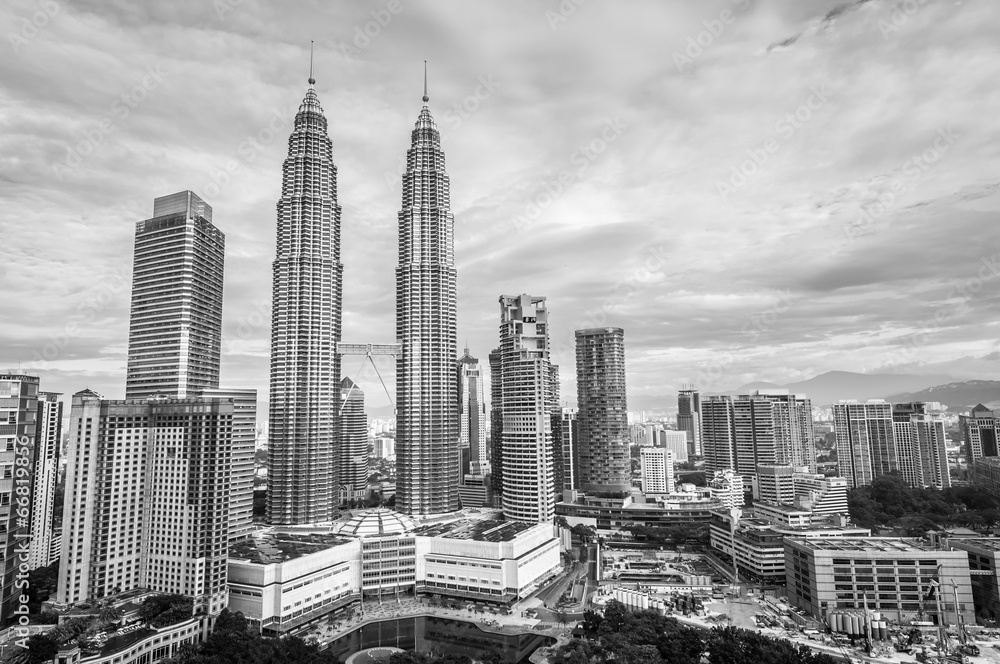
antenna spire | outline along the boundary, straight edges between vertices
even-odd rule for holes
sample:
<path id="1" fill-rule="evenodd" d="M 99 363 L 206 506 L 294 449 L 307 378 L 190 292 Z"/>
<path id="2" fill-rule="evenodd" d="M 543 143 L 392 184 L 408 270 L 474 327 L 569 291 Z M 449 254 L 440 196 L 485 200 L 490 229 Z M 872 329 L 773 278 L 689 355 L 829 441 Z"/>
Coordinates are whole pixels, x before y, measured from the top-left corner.
<path id="1" fill-rule="evenodd" d="M 424 64 L 424 93 L 422 99 L 425 103 L 429 101 L 427 90 L 427 62 L 425 59 Z"/>
<path id="2" fill-rule="evenodd" d="M 311 85 L 315 85 L 315 80 L 313 77 L 313 56 L 314 42 L 312 39 L 310 42 L 310 63 L 308 83 Z"/>

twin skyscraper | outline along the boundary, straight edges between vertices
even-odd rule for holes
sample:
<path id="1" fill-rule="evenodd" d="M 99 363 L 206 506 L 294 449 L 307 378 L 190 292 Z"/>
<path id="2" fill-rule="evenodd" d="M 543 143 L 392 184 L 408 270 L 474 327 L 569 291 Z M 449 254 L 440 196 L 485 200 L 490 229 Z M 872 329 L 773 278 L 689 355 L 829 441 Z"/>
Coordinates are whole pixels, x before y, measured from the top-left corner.
<path id="1" fill-rule="evenodd" d="M 268 521 L 279 524 L 304 524 L 331 520 L 339 504 L 339 421 L 343 287 L 343 265 L 340 259 L 341 207 L 338 202 L 337 177 L 326 119 L 310 78 L 310 86 L 296 115 L 283 170 L 282 194 L 277 206 L 277 253 L 273 266 L 273 302 L 271 334 Z M 396 289 L 397 510 L 411 514 L 435 514 L 458 510 L 458 417 L 455 372 L 457 352 L 456 270 L 454 260 L 454 218 L 450 210 L 450 186 L 438 129 L 429 110 L 425 85 L 424 103 L 412 132 L 403 179 Z"/>

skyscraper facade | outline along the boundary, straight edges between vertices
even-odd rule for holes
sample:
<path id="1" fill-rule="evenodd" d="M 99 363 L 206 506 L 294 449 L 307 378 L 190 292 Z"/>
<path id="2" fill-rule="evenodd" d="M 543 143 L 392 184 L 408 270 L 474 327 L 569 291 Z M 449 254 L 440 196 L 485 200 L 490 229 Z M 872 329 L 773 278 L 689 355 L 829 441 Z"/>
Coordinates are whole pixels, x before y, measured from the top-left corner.
<path id="1" fill-rule="evenodd" d="M 257 413 L 257 391 L 253 389 L 231 389 L 222 388 L 201 390 L 195 396 L 233 402 L 231 470 L 230 495 L 229 540 L 234 541 L 250 537 L 253 529 L 253 515 Z"/>
<path id="2" fill-rule="evenodd" d="M 59 457 L 62 444 L 62 422 L 63 406 L 58 393 L 39 392 L 36 422 L 36 441 L 33 453 L 33 476 L 30 539 L 30 550 L 28 556 L 28 564 L 30 569 L 46 566 L 53 562 L 51 554 L 53 531 L 54 503 L 58 474 Z"/>
<path id="3" fill-rule="evenodd" d="M 577 373 L 580 489 L 589 493 L 607 493 L 626 492 L 631 489 L 631 462 L 629 448 L 629 427 L 627 418 L 626 387 L 624 352 L 624 333 L 621 328 L 608 327 L 576 330 L 576 367 Z"/>
<path id="4" fill-rule="evenodd" d="M 344 377 L 340 384 L 341 392 L 339 473 L 342 494 L 341 498 L 347 500 L 364 498 L 367 493 L 369 470 L 368 437 L 368 427 L 364 401 L 364 393 L 350 378 Z"/>
<path id="5" fill-rule="evenodd" d="M 893 404 L 893 433 L 900 474 L 910 486 L 922 488 L 929 487 L 941 489 L 951 487 L 951 483 L 946 449 L 944 424 L 941 414 L 928 411 L 925 402 Z"/>
<path id="6" fill-rule="evenodd" d="M 688 452 L 692 455 L 702 455 L 701 416 L 701 399 L 700 392 L 692 387 L 687 386 L 678 393 L 678 405 L 677 430 L 687 432 L 688 442 Z"/>
<path id="7" fill-rule="evenodd" d="M 501 404 L 503 423 L 502 446 L 502 503 L 504 515 L 509 520 L 532 522 L 550 521 L 554 516 L 555 494 L 551 421 L 553 405 L 552 371 L 549 357 L 548 314 L 544 298 L 521 295 L 500 297 Z"/>
<path id="8" fill-rule="evenodd" d="M 460 414 L 459 447 L 463 455 L 462 475 L 471 474 L 482 475 L 488 470 L 489 464 L 486 442 L 486 415 L 484 395 L 484 373 L 478 359 L 472 357 L 467 347 L 458 362 L 458 381 Z M 467 465 L 463 462 L 468 459 Z"/>
<path id="9" fill-rule="evenodd" d="M 338 502 L 338 449 L 341 362 L 336 346 L 341 339 L 343 266 L 340 261 L 340 208 L 337 196 L 337 170 L 332 158 L 332 144 L 327 132 L 327 120 L 311 83 L 295 117 L 283 170 L 282 193 L 277 205 L 277 253 L 273 263 L 268 470 L 268 521 L 278 524 L 302 524 L 329 520 Z"/>
<path id="10" fill-rule="evenodd" d="M 457 346 L 456 269 L 454 259 L 454 218 L 450 210 L 450 184 L 440 143 L 440 134 L 428 108 L 426 93 L 423 106 L 413 129 L 402 182 L 402 208 L 398 215 L 399 235 L 398 266 L 396 270 L 396 336 L 401 348 L 397 357 L 396 390 L 397 414 L 397 488 L 396 509 L 407 514 L 433 514 L 453 511 L 458 508 L 459 417 L 454 369 Z"/>
<path id="11" fill-rule="evenodd" d="M 62 546 L 56 602 L 65 606 L 138 588 L 193 596 L 196 610 L 215 615 L 226 605 L 233 414 L 233 403 L 218 399 L 153 397 L 147 400 L 109 401 L 89 389 L 73 395 L 70 420 Z"/>
<path id="12" fill-rule="evenodd" d="M 898 469 L 893 432 L 892 406 L 880 398 L 863 403 L 853 400 L 843 400 L 833 405 L 834 426 L 838 456 L 839 474 L 848 480 L 850 489 L 871 484 L 872 479 Z"/>
<path id="13" fill-rule="evenodd" d="M 1000 411 L 992 410 L 981 404 L 973 408 L 968 416 L 962 414 L 959 418 L 966 453 L 970 466 L 977 458 L 1000 456 Z"/>
<path id="14" fill-rule="evenodd" d="M 20 566 L 29 551 L 30 520 L 23 515 L 30 517 L 33 467 L 31 463 L 35 453 L 37 426 L 39 377 L 21 374 L 0 374 L 0 464 L 4 471 L 0 480 L 0 555 L 0 624 L 8 624 L 19 604 L 17 599 L 23 593 L 16 588 L 16 577 Z"/>
<path id="15" fill-rule="evenodd" d="M 700 403 L 702 413 L 701 428 L 703 451 L 706 472 L 731 470 L 736 469 L 734 417 L 734 408 L 732 398 L 724 396 L 711 396 Z"/>
<path id="16" fill-rule="evenodd" d="M 221 345 L 225 235 L 212 224 L 212 208 L 191 191 L 185 191 L 155 199 L 152 218 L 136 224 L 126 386 L 126 399 L 139 399 L 158 394 L 185 397 L 200 389 L 218 387 Z"/>
<path id="17" fill-rule="evenodd" d="M 579 489 L 579 458 L 576 450 L 578 437 L 578 409 L 565 407 L 561 409 L 560 440 L 560 455 L 562 459 L 562 487 L 556 487 L 557 493 Z"/>
<path id="18" fill-rule="evenodd" d="M 490 450 L 490 484 L 496 507 L 502 507 L 503 478 L 502 473 L 502 434 L 503 430 L 502 391 L 502 353 L 500 348 L 496 348 L 488 354 L 491 380 L 491 398 L 489 446 Z"/>
<path id="19" fill-rule="evenodd" d="M 660 494 L 673 493 L 675 486 L 673 452 L 663 447 L 651 447 L 643 446 L 640 450 L 640 465 L 642 488 L 644 494 Z"/>

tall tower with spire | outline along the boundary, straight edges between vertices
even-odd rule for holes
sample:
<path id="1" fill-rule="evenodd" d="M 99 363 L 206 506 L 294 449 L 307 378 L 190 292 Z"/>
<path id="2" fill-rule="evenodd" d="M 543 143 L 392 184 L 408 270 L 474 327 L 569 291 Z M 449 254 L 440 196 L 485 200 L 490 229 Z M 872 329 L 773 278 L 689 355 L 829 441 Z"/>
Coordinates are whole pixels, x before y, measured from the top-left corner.
<path id="1" fill-rule="evenodd" d="M 402 208 L 398 215 L 399 233 L 399 262 L 396 272 L 396 331 L 401 348 L 397 360 L 397 420 L 396 441 L 397 463 L 397 510 L 411 514 L 430 514 L 450 512 L 458 508 L 458 463 L 459 413 L 454 372 L 457 342 L 456 271 L 454 261 L 454 218 L 450 210 L 450 184 L 440 143 L 440 134 L 427 105 L 426 68 L 425 64 L 423 105 L 413 130 L 402 182 Z"/>
<path id="2" fill-rule="evenodd" d="M 277 252 L 273 267 L 273 297 L 270 378 L 270 434 L 268 458 L 268 521 L 277 524 L 299 524 L 329 520 L 337 504 L 339 436 L 340 377 L 341 362 L 335 346 L 341 338 L 342 310 L 342 265 L 340 261 L 340 207 L 337 200 L 337 169 L 332 160 L 332 144 L 327 132 L 327 122 L 314 89 L 311 63 L 309 87 L 296 115 L 283 168 L 282 193 L 277 205 Z"/>

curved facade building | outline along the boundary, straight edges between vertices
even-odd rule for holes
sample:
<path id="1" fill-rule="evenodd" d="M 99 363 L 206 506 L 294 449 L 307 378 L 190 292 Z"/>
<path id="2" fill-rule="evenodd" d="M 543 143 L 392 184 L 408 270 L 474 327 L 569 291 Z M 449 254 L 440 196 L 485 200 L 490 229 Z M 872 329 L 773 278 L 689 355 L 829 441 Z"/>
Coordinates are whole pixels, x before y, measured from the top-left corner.
<path id="1" fill-rule="evenodd" d="M 297 112 L 284 163 L 281 197 L 277 205 L 277 254 L 273 266 L 273 301 L 271 337 L 269 475 L 267 518 L 273 524 L 296 524 L 328 521 L 338 502 L 337 454 L 339 433 L 340 359 L 335 346 L 341 338 L 342 285 L 343 266 L 340 261 L 340 207 L 337 201 L 337 169 L 332 160 L 332 144 L 327 133 L 327 123 L 310 78 L 310 87 Z"/>
<path id="2" fill-rule="evenodd" d="M 609 327 L 579 330 L 575 332 L 577 374 L 580 490 L 589 493 L 607 493 L 628 492 L 631 488 L 631 464 L 629 448 L 629 430 L 627 416 L 625 366 L 624 357 L 624 331 L 620 328 Z"/>
<path id="3" fill-rule="evenodd" d="M 402 185 L 402 208 L 398 215 L 399 233 L 399 262 L 396 272 L 396 330 L 401 349 L 397 359 L 397 420 L 396 441 L 397 463 L 397 509 L 408 514 L 432 514 L 458 510 L 458 460 L 459 416 L 455 362 L 457 347 L 456 271 L 454 261 L 454 219 L 450 209 L 450 185 L 440 144 L 440 134 L 427 106 L 427 95 L 411 136 Z"/>

